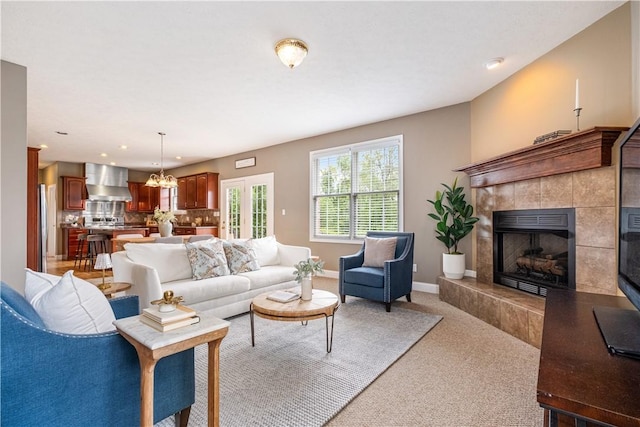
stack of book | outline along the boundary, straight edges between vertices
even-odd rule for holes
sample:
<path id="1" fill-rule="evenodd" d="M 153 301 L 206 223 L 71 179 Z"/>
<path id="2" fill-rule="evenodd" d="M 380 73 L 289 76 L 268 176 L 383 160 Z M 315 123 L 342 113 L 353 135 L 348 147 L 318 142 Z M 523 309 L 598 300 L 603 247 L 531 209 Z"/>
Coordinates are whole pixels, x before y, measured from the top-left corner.
<path id="1" fill-rule="evenodd" d="M 168 331 L 197 323 L 201 320 L 194 309 L 181 305 L 177 305 L 176 310 L 169 312 L 161 312 L 157 306 L 153 306 L 148 308 L 144 308 L 140 317 L 140 320 L 147 325 L 152 327 L 162 332 Z"/>

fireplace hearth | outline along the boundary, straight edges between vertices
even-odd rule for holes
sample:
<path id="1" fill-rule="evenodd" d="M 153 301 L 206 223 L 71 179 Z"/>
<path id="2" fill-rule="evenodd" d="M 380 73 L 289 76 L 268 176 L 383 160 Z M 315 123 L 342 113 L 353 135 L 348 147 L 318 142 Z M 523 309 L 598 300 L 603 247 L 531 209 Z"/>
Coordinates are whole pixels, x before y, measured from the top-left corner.
<path id="1" fill-rule="evenodd" d="M 547 209 L 500 211 L 493 211 L 494 240 L 493 261 L 494 268 L 493 277 L 494 283 L 545 297 L 548 288 L 575 289 L 575 213 L 573 208 L 562 209 Z"/>

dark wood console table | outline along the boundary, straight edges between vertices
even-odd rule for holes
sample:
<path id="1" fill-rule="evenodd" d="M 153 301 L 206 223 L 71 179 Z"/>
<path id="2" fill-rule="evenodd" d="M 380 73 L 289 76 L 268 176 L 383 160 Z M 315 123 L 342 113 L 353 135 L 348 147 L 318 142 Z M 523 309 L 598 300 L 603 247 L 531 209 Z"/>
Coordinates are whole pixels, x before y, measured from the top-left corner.
<path id="1" fill-rule="evenodd" d="M 537 390 L 537 401 L 545 410 L 545 426 L 561 426 L 565 425 L 586 426 L 591 425 L 640 426 L 640 361 L 612 354 L 608 352 L 599 330 L 592 310 L 594 305 L 608 306 L 633 309 L 627 298 L 560 290 L 549 290 L 546 301 Z"/>

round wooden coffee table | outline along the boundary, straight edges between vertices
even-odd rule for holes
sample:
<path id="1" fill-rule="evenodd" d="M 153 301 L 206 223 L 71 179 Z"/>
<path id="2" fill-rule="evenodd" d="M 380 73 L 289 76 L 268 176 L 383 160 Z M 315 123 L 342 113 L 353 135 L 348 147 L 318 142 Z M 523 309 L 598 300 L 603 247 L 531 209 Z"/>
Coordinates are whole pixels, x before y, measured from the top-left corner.
<path id="1" fill-rule="evenodd" d="M 304 326 L 310 320 L 325 318 L 326 328 L 326 335 L 327 353 L 331 352 L 332 346 L 334 319 L 334 315 L 340 304 L 338 296 L 330 292 L 322 290 L 314 289 L 312 295 L 312 299 L 308 301 L 304 301 L 300 299 L 285 303 L 273 301 L 267 298 L 272 292 L 263 293 L 255 297 L 250 305 L 251 338 L 252 346 L 255 346 L 254 329 L 254 315 L 270 320 L 287 321 L 300 321 Z M 299 288 L 288 291 L 299 293 Z M 329 327 L 329 318 L 331 318 L 331 324 Z"/>

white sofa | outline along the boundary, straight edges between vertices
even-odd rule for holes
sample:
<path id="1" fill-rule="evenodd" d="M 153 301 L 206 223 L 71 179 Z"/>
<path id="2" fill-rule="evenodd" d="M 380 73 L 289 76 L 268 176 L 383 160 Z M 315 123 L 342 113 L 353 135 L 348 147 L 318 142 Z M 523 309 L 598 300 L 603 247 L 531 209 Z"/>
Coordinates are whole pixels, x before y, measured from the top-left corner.
<path id="1" fill-rule="evenodd" d="M 125 282 L 133 284 L 129 293 L 138 295 L 141 309 L 150 306 L 150 302 L 162 298 L 164 291 L 172 290 L 176 296 L 184 296 L 184 304 L 198 311 L 212 311 L 217 317 L 224 318 L 247 312 L 251 301 L 256 295 L 269 291 L 294 287 L 297 285 L 294 276 L 294 264 L 311 256 L 310 248 L 280 244 L 272 237 L 252 240 L 257 262 L 261 266 L 258 270 L 207 278 L 199 280 L 194 279 L 185 244 L 141 243 L 127 243 L 124 251 L 112 253 L 112 258 L 114 282 Z"/>

